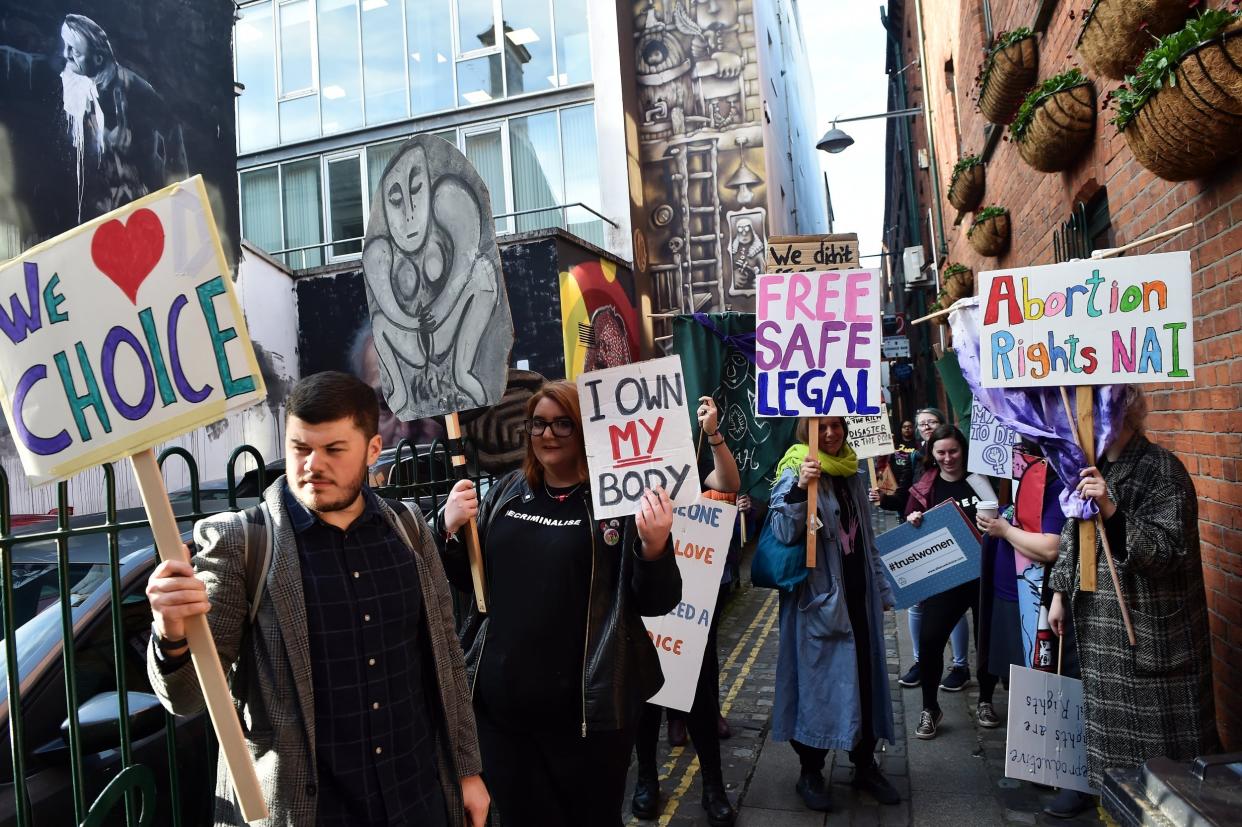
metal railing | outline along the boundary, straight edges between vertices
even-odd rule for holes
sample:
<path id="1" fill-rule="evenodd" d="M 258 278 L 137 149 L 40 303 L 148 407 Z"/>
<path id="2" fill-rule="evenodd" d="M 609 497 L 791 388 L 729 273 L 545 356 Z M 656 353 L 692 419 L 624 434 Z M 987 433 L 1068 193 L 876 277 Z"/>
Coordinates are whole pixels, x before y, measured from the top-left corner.
<path id="1" fill-rule="evenodd" d="M 102 514 L 73 515 L 67 482 L 58 483 L 55 528 L 45 528 L 50 519 L 14 529 L 8 478 L 0 468 L 0 621 L 3 627 L 6 695 L 0 702 L 0 716 L 7 717 L 8 749 L 0 761 L 11 760 L 11 787 L 0 790 L 0 826 L 24 827 L 53 824 L 74 824 L 90 827 L 119 823 L 122 808 L 126 827 L 149 827 L 154 824 L 193 827 L 212 824 L 215 743 L 204 713 L 183 719 L 157 709 L 145 676 L 145 652 L 152 622 L 144 584 L 158 561 L 144 512 L 116 510 L 116 466 L 105 465 L 106 510 Z M 241 445 L 232 454 L 226 466 L 227 500 L 204 503 L 196 461 L 184 448 L 171 448 L 160 454 L 159 464 L 177 456 L 188 466 L 190 486 L 173 494 L 183 534 L 206 515 L 255 503 L 268 483 L 263 457 L 253 446 Z M 403 440 L 384 460 L 390 463 L 377 495 L 413 500 L 428 514 L 438 508 L 457 478 L 444 440 L 417 447 Z M 92 688 L 84 675 L 93 671 L 105 680 L 95 690 L 115 684 L 115 691 L 96 691 L 92 700 L 79 691 Z M 467 471 L 483 491 L 494 480 L 490 473 Z M 467 441 L 467 469 L 478 469 L 477 454 Z M 238 463 L 246 456 L 256 468 L 239 478 Z M 106 543 L 106 555 L 92 542 L 102 535 Z M 459 615 L 465 599 L 453 592 Z M 43 780 L 32 786 L 29 779 L 40 772 Z M 205 771 L 189 771 L 197 760 Z M 122 543 L 140 546 L 126 551 Z"/>

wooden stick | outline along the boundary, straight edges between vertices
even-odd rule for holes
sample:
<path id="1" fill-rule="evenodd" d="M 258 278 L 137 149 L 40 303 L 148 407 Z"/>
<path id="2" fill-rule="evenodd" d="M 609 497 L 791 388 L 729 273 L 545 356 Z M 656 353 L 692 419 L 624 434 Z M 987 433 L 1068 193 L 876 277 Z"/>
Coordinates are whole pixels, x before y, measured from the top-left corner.
<path id="1" fill-rule="evenodd" d="M 811 478 L 807 489 L 808 499 L 806 533 L 807 544 L 806 555 L 806 567 L 813 570 L 816 565 L 816 537 L 817 501 L 818 478 Z M 808 420 L 808 443 L 809 447 L 808 456 L 818 460 L 818 418 L 813 417 Z"/>
<path id="2" fill-rule="evenodd" d="M 1064 635 L 1058 635 L 1058 646 L 1057 669 L 1057 674 L 1059 677 L 1062 673 Z"/>
<path id="3" fill-rule="evenodd" d="M 248 822 L 268 818 L 269 814 L 257 774 L 242 732 L 233 701 L 205 615 L 185 618 L 185 631 L 192 663 L 197 674 L 206 706 L 244 818 Z M 160 558 L 164 561 L 188 561 L 187 556 L 154 451 L 149 448 L 130 457 Z"/>
<path id="4" fill-rule="evenodd" d="M 878 484 L 874 458 L 870 456 L 867 460 L 867 464 L 870 478 L 871 488 L 874 489 L 878 489 Z"/>
<path id="5" fill-rule="evenodd" d="M 1178 227 L 1168 230 L 1137 240 L 1116 248 L 1108 248 L 1092 252 L 1091 259 L 1095 260 L 1113 257 L 1138 246 L 1165 238 L 1193 228 L 1193 222 L 1189 222 Z"/>
<path id="6" fill-rule="evenodd" d="M 481 551 L 475 518 L 471 518 L 466 525 L 467 548 L 476 604 L 481 613 L 486 613 L 485 580 Z M 460 450 L 461 430 L 458 414 L 454 412 L 445 415 L 446 428 L 449 439 L 459 448 L 453 452 L 451 460 L 460 479 L 466 476 L 466 460 L 464 452 Z"/>
<path id="7" fill-rule="evenodd" d="M 953 306 L 931 313 L 907 323 L 912 325 L 922 323 L 951 313 L 956 307 L 956 301 Z M 966 297 L 971 300 L 962 306 L 973 306 L 978 303 L 977 297 Z"/>
<path id="8" fill-rule="evenodd" d="M 740 526 L 740 538 L 741 546 L 745 547 L 747 540 L 747 534 L 745 513 L 739 510 Z"/>
<path id="9" fill-rule="evenodd" d="M 1078 386 L 1076 390 L 1076 436 L 1083 451 L 1089 465 L 1095 465 L 1093 409 L 1093 392 L 1091 386 Z M 1084 521 L 1079 523 L 1080 545 L 1080 559 L 1082 566 L 1080 573 L 1080 588 L 1085 591 L 1093 592 L 1097 591 L 1096 521 Z M 1063 386 L 1061 392 L 1064 398 L 1066 392 Z"/>

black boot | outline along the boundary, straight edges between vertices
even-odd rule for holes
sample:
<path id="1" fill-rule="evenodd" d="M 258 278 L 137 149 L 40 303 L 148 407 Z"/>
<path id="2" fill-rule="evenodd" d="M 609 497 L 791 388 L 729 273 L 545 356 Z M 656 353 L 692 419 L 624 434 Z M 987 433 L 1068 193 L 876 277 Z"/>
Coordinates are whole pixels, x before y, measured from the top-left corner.
<path id="1" fill-rule="evenodd" d="M 654 775 L 640 774 L 637 779 L 631 803 L 632 812 L 635 818 L 642 820 L 652 820 L 658 815 L 660 794 L 658 778 Z"/>
<path id="2" fill-rule="evenodd" d="M 887 778 L 882 775 L 877 765 L 872 761 L 861 767 L 856 766 L 851 784 L 854 788 L 863 790 L 871 794 L 880 804 L 889 805 L 897 805 L 901 802 L 900 794 Z"/>
<path id="3" fill-rule="evenodd" d="M 728 798 L 722 783 L 705 783 L 702 798 L 702 805 L 706 813 L 708 823 L 713 827 L 732 827 L 736 819 L 736 814 Z"/>
<path id="4" fill-rule="evenodd" d="M 832 797 L 831 792 L 821 772 L 814 772 L 804 771 L 797 782 L 796 790 L 807 808 L 814 811 L 828 812 L 832 810 Z"/>

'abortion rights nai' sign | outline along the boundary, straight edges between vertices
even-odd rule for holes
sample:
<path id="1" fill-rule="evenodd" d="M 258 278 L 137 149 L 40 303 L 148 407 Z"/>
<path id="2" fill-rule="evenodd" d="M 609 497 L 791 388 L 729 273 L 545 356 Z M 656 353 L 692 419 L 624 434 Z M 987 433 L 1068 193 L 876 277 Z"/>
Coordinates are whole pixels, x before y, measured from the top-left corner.
<path id="1" fill-rule="evenodd" d="M 137 453 L 261 400 L 266 392 L 231 281 L 201 178 L 197 176 L 146 197 L 37 246 L 0 268 L 0 401 L 26 473 L 34 485 L 64 479 L 87 468 Z"/>
<path id="2" fill-rule="evenodd" d="M 757 416 L 821 416 L 875 415 L 880 413 L 881 320 L 879 271 L 874 269 L 850 269 L 809 273 L 765 274 L 758 277 L 757 300 L 756 349 L 757 380 L 756 411 Z"/>
<path id="3" fill-rule="evenodd" d="M 689 505 L 698 499 L 701 489 L 680 357 L 673 356 L 580 374 L 576 379 L 583 417 L 583 429 L 596 519 L 604 519 L 637 513 L 645 489 L 663 486 L 675 505 Z"/>
<path id="4" fill-rule="evenodd" d="M 981 374 L 983 387 L 1048 386 L 1194 381 L 1190 255 L 1185 251 L 1127 258 L 1092 260 L 980 273 L 978 294 L 982 297 Z"/>
<path id="5" fill-rule="evenodd" d="M 648 701 L 657 705 L 688 712 L 692 706 L 718 596 L 721 577 L 726 560 L 737 514 L 736 506 L 720 501 L 705 499 L 688 506 L 675 508 L 672 529 L 674 549 L 682 581 L 682 599 L 674 610 L 662 617 L 642 619 L 658 654 L 665 679 L 663 688 Z"/>

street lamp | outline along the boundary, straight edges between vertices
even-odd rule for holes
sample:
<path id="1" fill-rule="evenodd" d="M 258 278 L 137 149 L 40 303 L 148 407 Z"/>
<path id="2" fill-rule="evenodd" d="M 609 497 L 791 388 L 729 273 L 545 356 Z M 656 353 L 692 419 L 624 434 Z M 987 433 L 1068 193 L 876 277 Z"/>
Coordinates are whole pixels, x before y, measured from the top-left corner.
<path id="1" fill-rule="evenodd" d="M 839 153 L 846 149 L 854 143 L 854 139 L 845 132 L 837 127 L 838 123 L 857 121 L 881 118 L 907 117 L 922 113 L 922 107 L 915 107 L 870 115 L 845 118 L 834 118 L 830 128 L 816 144 L 817 149 L 833 154 Z"/>

